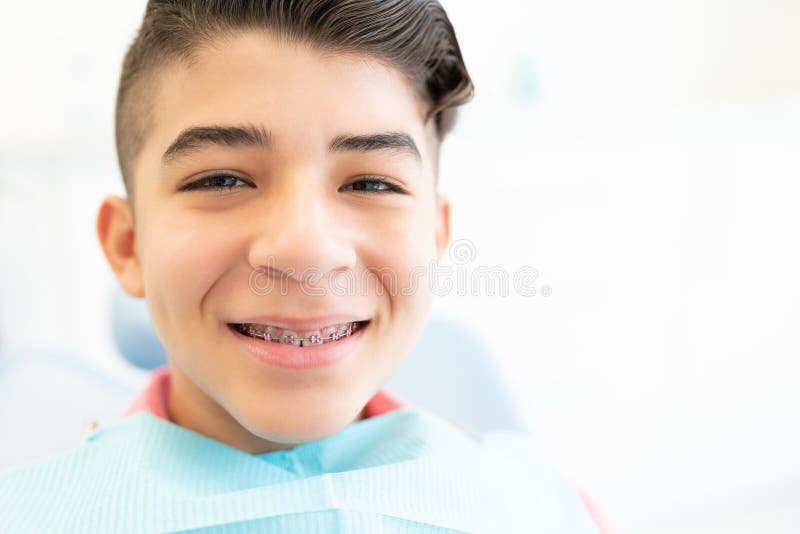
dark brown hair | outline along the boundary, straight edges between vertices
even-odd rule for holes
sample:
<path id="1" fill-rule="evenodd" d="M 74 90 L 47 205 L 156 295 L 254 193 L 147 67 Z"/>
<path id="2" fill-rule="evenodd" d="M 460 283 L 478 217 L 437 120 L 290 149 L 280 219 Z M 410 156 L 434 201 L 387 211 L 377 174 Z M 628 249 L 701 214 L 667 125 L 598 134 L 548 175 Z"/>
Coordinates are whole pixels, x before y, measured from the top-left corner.
<path id="1" fill-rule="evenodd" d="M 141 26 L 124 59 L 116 103 L 116 140 L 119 162 L 126 188 L 131 193 L 133 163 L 142 146 L 152 119 L 152 111 L 145 103 L 153 97 L 156 70 L 173 61 L 191 61 L 196 50 L 219 36 L 246 30 L 267 30 L 284 39 L 303 42 L 319 48 L 336 52 L 366 55 L 387 63 L 406 75 L 428 106 L 427 120 L 434 118 L 440 142 L 454 124 L 456 107 L 470 99 L 474 91 L 452 26 L 443 8 L 437 0 L 149 0 Z"/>

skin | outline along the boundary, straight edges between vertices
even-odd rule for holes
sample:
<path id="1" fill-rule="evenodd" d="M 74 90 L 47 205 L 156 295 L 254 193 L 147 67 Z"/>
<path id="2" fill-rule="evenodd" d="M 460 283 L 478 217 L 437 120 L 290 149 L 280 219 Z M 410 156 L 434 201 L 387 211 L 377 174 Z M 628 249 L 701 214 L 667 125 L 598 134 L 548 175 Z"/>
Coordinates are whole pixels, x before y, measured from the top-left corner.
<path id="1" fill-rule="evenodd" d="M 134 163 L 132 200 L 110 195 L 102 202 L 97 219 L 98 238 L 119 284 L 130 296 L 146 298 L 153 324 L 167 351 L 173 381 L 167 408 L 173 422 L 254 455 L 330 436 L 362 418 L 362 409 L 399 365 L 422 330 L 432 298 L 426 276 L 418 273 L 443 254 L 449 239 L 449 203 L 435 189 L 438 143 L 432 121 L 425 121 L 425 105 L 399 71 L 370 57 L 324 53 L 301 43 L 284 43 L 265 32 L 248 32 L 218 40 L 200 50 L 193 64 L 173 63 L 159 70 L 148 136 Z M 357 313 L 372 320 L 354 351 L 333 366 L 305 370 L 283 369 L 257 361 L 232 339 L 225 323 L 252 316 L 314 317 L 334 313 Z M 163 162 L 162 155 L 183 130 L 198 125 L 245 125 L 263 128 L 271 133 L 271 146 L 202 146 Z M 328 150 L 331 140 L 340 135 L 366 135 L 380 132 L 403 132 L 411 137 L 419 150 L 419 159 L 404 150 Z M 251 274 L 265 265 L 272 258 L 272 276 L 281 277 L 284 289 L 261 294 L 250 287 Z M 234 176 L 228 189 L 180 191 L 180 187 L 207 176 L 212 170 Z M 378 176 L 402 187 L 405 193 L 353 190 L 352 183 Z M 330 291 L 338 275 L 358 283 L 345 295 Z M 315 287 L 324 288 L 323 295 L 302 289 L 309 272 L 316 272 Z M 391 268 L 395 279 L 364 275 Z"/>

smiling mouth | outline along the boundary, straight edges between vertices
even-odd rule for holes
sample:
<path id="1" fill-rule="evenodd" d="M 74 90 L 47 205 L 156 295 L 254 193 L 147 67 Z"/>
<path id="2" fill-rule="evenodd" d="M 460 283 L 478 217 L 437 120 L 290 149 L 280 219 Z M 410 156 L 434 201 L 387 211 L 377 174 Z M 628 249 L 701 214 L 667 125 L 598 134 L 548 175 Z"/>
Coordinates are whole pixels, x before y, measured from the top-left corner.
<path id="1" fill-rule="evenodd" d="M 298 347 L 308 347 L 337 342 L 352 335 L 357 331 L 366 327 L 370 321 L 364 320 L 326 326 L 320 330 L 316 330 L 305 332 L 300 332 L 268 325 L 249 323 L 228 323 L 228 327 L 243 335 L 268 342 L 292 345 Z"/>

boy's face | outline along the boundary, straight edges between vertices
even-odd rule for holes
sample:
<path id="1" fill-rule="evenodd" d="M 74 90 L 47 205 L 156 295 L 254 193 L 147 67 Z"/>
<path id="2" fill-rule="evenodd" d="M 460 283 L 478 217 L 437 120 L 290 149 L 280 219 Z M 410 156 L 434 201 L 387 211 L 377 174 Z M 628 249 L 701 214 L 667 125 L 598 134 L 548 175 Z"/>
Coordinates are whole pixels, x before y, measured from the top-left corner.
<path id="1" fill-rule="evenodd" d="M 447 246 L 450 207 L 435 191 L 436 141 L 433 122 L 423 123 L 424 107 L 400 73 L 364 56 L 325 55 L 304 45 L 281 43 L 262 32 L 228 36 L 200 52 L 194 65 L 171 65 L 158 72 L 147 139 L 136 161 L 133 191 L 135 219 L 126 200 L 110 196 L 101 207 L 97 225 L 102 246 L 123 288 L 132 295 L 146 297 L 154 325 L 169 355 L 173 379 L 168 409 L 175 422 L 255 454 L 329 436 L 359 418 L 362 407 L 398 366 L 421 331 L 430 304 L 429 267 Z M 352 336 L 310 347 L 296 347 L 238 334 L 233 324 L 249 323 L 280 328 L 260 329 L 255 334 L 282 336 L 281 327 L 290 327 L 301 336 L 322 327 L 353 321 L 370 321 Z M 317 367 L 290 367 L 306 359 Z"/>

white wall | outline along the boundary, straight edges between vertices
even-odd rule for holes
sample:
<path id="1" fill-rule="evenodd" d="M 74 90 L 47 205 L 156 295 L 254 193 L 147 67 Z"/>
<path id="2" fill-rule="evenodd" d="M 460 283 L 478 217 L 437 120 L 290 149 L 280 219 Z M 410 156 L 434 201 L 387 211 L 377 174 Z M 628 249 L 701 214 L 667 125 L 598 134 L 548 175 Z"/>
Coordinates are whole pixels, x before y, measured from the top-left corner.
<path id="1" fill-rule="evenodd" d="M 588 488 L 619 532 L 786 533 L 800 531 L 800 417 L 798 413 L 800 286 L 798 271 L 800 104 L 800 4 L 786 1 L 658 0 L 446 2 L 479 92 L 445 147 L 441 183 L 454 202 L 454 238 L 470 239 L 478 256 L 472 265 L 535 266 L 552 296 L 451 295 L 437 301 L 436 311 L 471 323 L 492 344 L 527 419 L 568 472 Z M 3 67 L 0 112 L 0 338 L 2 346 L 63 349 L 136 386 L 146 377 L 121 362 L 109 340 L 107 306 L 113 281 L 94 240 L 95 209 L 104 194 L 121 190 L 113 149 L 113 99 L 120 60 L 145 2 L 6 2 L 0 22 L 0 63 Z"/>

